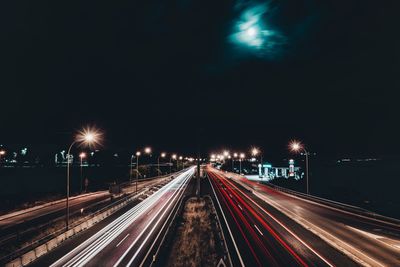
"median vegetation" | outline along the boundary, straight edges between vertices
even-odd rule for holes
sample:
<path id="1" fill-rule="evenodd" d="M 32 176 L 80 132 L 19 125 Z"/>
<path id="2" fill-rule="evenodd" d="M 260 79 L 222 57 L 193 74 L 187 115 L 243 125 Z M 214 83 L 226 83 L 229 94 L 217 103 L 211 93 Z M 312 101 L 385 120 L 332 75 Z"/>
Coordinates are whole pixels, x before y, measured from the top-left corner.
<path id="1" fill-rule="evenodd" d="M 171 250 L 169 254 L 166 266 L 182 267 L 195 266 L 217 266 L 221 258 L 224 258 L 225 252 L 224 244 L 222 239 L 212 201 L 210 197 L 196 198 L 194 197 L 187 200 L 184 207 L 182 216 L 179 217 L 176 231 L 173 239 Z"/>

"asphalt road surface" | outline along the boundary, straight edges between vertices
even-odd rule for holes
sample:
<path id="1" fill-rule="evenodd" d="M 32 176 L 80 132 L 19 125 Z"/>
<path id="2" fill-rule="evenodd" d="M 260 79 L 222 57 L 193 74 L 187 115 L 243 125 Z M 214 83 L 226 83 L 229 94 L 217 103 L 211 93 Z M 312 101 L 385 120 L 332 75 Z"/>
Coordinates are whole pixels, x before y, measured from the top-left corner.
<path id="1" fill-rule="evenodd" d="M 252 264 L 259 265 L 267 261 L 272 265 L 281 266 L 307 265 L 326 266 L 351 266 L 355 265 L 376 266 L 400 266 L 400 227 L 392 222 L 384 221 L 352 213 L 342 209 L 284 193 L 276 190 L 266 185 L 251 181 L 241 176 L 230 173 L 226 173 L 210 168 L 208 174 L 226 215 L 233 218 L 230 224 L 238 229 L 236 237 L 246 260 Z M 253 249 L 247 249 L 243 242 Z M 293 261 L 285 262 L 288 258 Z"/>
<path id="2" fill-rule="evenodd" d="M 190 180 L 194 173 L 195 168 L 192 167 L 177 176 L 170 182 L 153 194 L 135 206 L 120 212 L 111 218 L 107 218 L 103 223 L 99 223 L 96 228 L 85 231 L 80 235 L 67 241 L 55 250 L 33 262 L 32 266 L 138 266 L 152 256 L 148 253 L 151 249 L 155 238 L 162 227 L 168 219 L 174 208 L 181 198 Z"/>

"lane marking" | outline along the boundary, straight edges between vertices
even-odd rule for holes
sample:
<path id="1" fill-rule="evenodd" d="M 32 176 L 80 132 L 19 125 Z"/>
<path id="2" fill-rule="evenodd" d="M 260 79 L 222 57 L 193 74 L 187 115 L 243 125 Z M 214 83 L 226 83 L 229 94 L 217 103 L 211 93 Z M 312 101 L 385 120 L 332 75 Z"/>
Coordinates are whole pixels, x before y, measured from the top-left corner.
<path id="1" fill-rule="evenodd" d="M 254 226 L 259 233 L 263 236 L 263 234 L 259 228 L 254 224 Z"/>
<path id="2" fill-rule="evenodd" d="M 115 246 L 118 247 L 130 234 L 129 233 Z"/>

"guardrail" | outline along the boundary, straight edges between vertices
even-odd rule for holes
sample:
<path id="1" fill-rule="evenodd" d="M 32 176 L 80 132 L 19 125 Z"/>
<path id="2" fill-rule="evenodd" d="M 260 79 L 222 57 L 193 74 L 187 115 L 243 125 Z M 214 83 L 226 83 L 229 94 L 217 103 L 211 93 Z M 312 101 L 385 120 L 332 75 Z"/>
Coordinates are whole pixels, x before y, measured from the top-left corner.
<path id="1" fill-rule="evenodd" d="M 259 183 L 264 184 L 276 190 L 283 192 L 300 197 L 306 199 L 323 204 L 344 210 L 349 212 L 368 217 L 374 219 L 383 221 L 387 223 L 395 224 L 399 226 L 400 220 L 378 214 L 360 207 L 355 206 L 323 198 L 312 195 L 310 195 L 278 186 L 273 184 L 269 182 L 261 182 Z"/>

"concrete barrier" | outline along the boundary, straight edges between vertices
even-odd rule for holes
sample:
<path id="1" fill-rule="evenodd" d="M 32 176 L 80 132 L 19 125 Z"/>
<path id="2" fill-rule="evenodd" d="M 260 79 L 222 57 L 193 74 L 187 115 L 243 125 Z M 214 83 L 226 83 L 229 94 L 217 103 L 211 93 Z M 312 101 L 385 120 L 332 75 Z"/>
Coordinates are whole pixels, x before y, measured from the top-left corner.
<path id="1" fill-rule="evenodd" d="M 56 237 L 57 243 L 58 244 L 59 244 L 65 240 L 66 238 L 66 237 L 65 233 L 63 233 L 61 234 Z"/>
<path id="2" fill-rule="evenodd" d="M 58 243 L 57 238 L 54 238 L 50 240 L 46 243 L 48 251 L 49 251 L 58 246 Z"/>
<path id="3" fill-rule="evenodd" d="M 65 236 L 67 239 L 74 235 L 74 229 L 72 229 L 68 230 L 65 234 Z"/>
<path id="4" fill-rule="evenodd" d="M 94 219 L 92 218 L 88 220 L 87 223 L 87 228 L 89 228 L 93 225 L 95 224 Z"/>
<path id="5" fill-rule="evenodd" d="M 47 253 L 48 251 L 47 246 L 48 245 L 44 244 L 42 245 L 41 245 L 36 248 L 35 249 L 36 258 L 38 258 L 43 255 Z"/>
<path id="6" fill-rule="evenodd" d="M 88 224 L 86 220 L 85 223 L 84 221 L 81 225 L 82 230 L 84 230 L 88 228 Z"/>
<path id="7" fill-rule="evenodd" d="M 21 258 L 22 265 L 25 266 L 29 264 L 36 259 L 35 251 L 33 250 L 30 251 L 22 255 Z"/>
<path id="8" fill-rule="evenodd" d="M 6 264 L 5 267 L 22 267 L 22 265 L 21 258 L 16 258 L 18 259 L 15 259 L 12 261 Z"/>
<path id="9" fill-rule="evenodd" d="M 73 229 L 74 234 L 76 234 L 80 232 L 81 230 L 82 232 L 82 228 L 80 223 L 79 225 L 75 226 Z"/>

